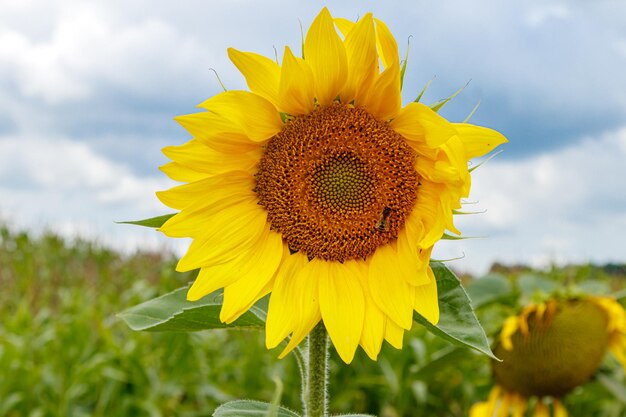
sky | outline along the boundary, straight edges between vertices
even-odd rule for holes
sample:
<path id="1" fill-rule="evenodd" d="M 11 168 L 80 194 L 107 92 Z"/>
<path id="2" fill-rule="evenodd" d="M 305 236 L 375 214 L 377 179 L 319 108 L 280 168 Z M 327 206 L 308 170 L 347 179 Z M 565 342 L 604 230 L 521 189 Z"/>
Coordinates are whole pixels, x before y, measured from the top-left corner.
<path id="1" fill-rule="evenodd" d="M 69 237 L 83 236 L 124 250 L 147 249 L 183 250 L 189 242 L 169 240 L 153 230 L 114 224 L 118 220 L 138 219 L 168 213 L 153 193 L 173 185 L 157 168 L 167 161 L 160 151 L 163 146 L 185 143 L 190 136 L 172 120 L 177 115 L 196 112 L 196 104 L 221 91 L 214 70 L 229 89 L 246 89 L 245 81 L 226 57 L 228 46 L 272 56 L 287 44 L 299 51 L 302 25 L 305 29 L 324 5 L 336 16 L 355 19 L 370 11 L 387 23 L 398 40 L 402 55 L 409 47 L 409 61 L 403 91 L 405 103 L 413 100 L 425 84 L 433 80 L 422 101 L 432 103 L 467 85 L 462 92 L 440 112 L 452 121 L 462 121 L 477 103 L 481 104 L 471 122 L 501 130 L 509 139 L 501 154 L 474 171 L 472 193 L 464 209 L 480 214 L 459 216 L 457 222 L 464 235 L 473 239 L 441 242 L 434 253 L 438 259 L 463 258 L 449 263 L 458 270 L 483 274 L 493 262 L 526 263 L 536 266 L 572 262 L 626 262 L 626 2 L 609 0 L 583 1 L 534 0 L 510 2 L 492 0 L 456 1 L 399 0 L 394 2 L 203 0 L 164 1 L 0 0 L 0 221 L 33 231 L 52 230 Z"/>

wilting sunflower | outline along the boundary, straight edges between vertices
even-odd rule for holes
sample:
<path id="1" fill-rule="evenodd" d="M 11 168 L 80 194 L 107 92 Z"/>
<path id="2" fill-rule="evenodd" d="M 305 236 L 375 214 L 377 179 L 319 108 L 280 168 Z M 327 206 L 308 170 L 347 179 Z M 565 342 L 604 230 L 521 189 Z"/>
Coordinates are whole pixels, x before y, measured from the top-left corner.
<path id="1" fill-rule="evenodd" d="M 291 350 L 322 320 L 341 358 L 349 364 L 359 344 L 373 360 L 377 357 L 383 340 L 400 349 L 404 331 L 411 328 L 413 309 L 435 324 L 439 315 L 436 282 L 429 264 L 432 247 L 447 230 L 457 234 L 452 215 L 470 189 L 468 159 L 484 155 L 507 140 L 496 131 L 464 123 L 450 123 L 427 106 L 415 101 L 402 108 L 401 95 L 402 70 L 396 42 L 386 24 L 368 14 L 356 22 L 333 18 L 325 7 L 311 24 L 303 44 L 303 59 L 296 56 L 286 46 L 281 64 L 258 54 L 229 49 L 229 57 L 245 78 L 251 91 L 224 91 L 199 105 L 207 111 L 175 118 L 194 138 L 185 144 L 163 149 L 172 161 L 161 168 L 171 179 L 188 183 L 157 194 L 163 204 L 180 211 L 159 229 L 168 236 L 193 238 L 187 253 L 176 266 L 178 271 L 201 269 L 187 296 L 190 301 L 198 299 L 218 289 L 225 288 L 220 319 L 232 323 L 262 297 L 271 292 L 266 327 L 266 345 L 271 349 L 292 335 L 283 355 Z"/>
<path id="2" fill-rule="evenodd" d="M 620 304 L 610 297 L 585 297 L 573 299 L 552 299 L 543 304 L 527 306 L 519 316 L 510 317 L 505 322 L 494 350 L 495 355 L 503 362 L 492 361 L 493 374 L 497 384 L 492 390 L 488 401 L 473 405 L 469 417 L 521 417 L 531 410 L 534 417 L 549 417 L 551 407 L 554 417 L 566 417 L 567 413 L 560 400 L 565 395 L 591 378 L 598 368 L 607 350 L 611 350 L 626 369 L 626 313 Z M 534 408 L 528 404 L 535 402 Z"/>

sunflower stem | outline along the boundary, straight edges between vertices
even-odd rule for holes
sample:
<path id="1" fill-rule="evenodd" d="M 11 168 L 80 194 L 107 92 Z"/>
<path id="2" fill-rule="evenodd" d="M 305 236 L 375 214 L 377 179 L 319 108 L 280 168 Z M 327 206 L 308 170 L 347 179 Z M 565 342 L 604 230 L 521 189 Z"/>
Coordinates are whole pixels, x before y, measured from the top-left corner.
<path id="1" fill-rule="evenodd" d="M 328 399 L 327 395 L 328 377 L 328 336 L 323 323 L 319 323 L 311 332 L 308 337 L 308 356 L 306 366 L 307 370 L 306 377 L 303 381 L 303 409 L 305 417 L 327 417 L 328 413 Z"/>

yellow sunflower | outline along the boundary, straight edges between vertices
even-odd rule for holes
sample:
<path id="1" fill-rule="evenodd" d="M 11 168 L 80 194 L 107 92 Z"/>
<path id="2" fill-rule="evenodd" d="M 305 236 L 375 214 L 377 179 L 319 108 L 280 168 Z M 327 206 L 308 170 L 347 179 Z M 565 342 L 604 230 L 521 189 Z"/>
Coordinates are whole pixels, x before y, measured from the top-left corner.
<path id="1" fill-rule="evenodd" d="M 618 302 L 609 297 L 589 297 L 573 299 L 552 299 L 542 304 L 526 306 L 521 313 L 506 320 L 494 349 L 495 354 L 502 362 L 492 361 L 493 374 L 497 384 L 492 390 L 487 401 L 475 404 L 470 411 L 470 417 L 523 417 L 529 409 L 534 417 L 567 417 L 567 411 L 561 402 L 561 398 L 590 379 L 597 370 L 607 350 L 611 350 L 626 370 L 626 312 Z M 535 406 L 529 405 L 536 397 Z"/>
<path id="2" fill-rule="evenodd" d="M 162 150 L 172 161 L 161 168 L 171 179 L 187 183 L 157 194 L 164 204 L 179 211 L 159 229 L 170 237 L 192 237 L 191 245 L 176 267 L 178 271 L 201 269 L 187 296 L 194 301 L 220 288 L 225 288 L 220 320 L 228 323 L 235 320 L 261 298 L 271 292 L 266 327 L 266 346 L 272 348 L 291 335 L 283 356 L 292 349 L 322 320 L 341 358 L 349 364 L 359 344 L 375 360 L 384 340 L 401 349 L 404 330 L 411 328 L 413 309 L 435 324 L 439 315 L 436 282 L 429 264 L 432 247 L 447 230 L 458 234 L 452 216 L 470 189 L 468 159 L 486 154 L 507 140 L 495 130 L 463 123 L 450 123 L 426 105 L 416 102 L 401 106 L 401 66 L 396 41 L 385 24 L 368 13 L 357 22 L 332 17 L 325 7 L 311 24 L 303 44 L 303 59 L 296 56 L 286 46 L 281 64 L 255 53 L 229 49 L 227 54 L 246 79 L 250 91 L 224 91 L 199 105 L 207 111 L 175 118 L 194 137 L 189 142 Z"/>

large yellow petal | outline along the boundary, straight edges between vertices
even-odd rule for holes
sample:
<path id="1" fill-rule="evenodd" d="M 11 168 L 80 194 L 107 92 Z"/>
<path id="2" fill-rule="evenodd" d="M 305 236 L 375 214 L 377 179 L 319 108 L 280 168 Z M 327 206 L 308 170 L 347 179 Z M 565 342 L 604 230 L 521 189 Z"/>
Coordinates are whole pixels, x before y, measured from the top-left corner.
<path id="1" fill-rule="evenodd" d="M 302 115 L 307 114 L 313 111 L 315 98 L 313 73 L 307 62 L 300 58 L 294 56 L 289 47 L 286 47 L 283 59 L 279 91 L 279 97 L 280 109 L 285 112 L 292 115 Z"/>
<path id="2" fill-rule="evenodd" d="M 369 287 L 366 265 L 360 264 L 356 265 L 364 270 L 359 275 L 363 289 L 365 305 L 363 328 L 360 343 L 366 353 L 372 360 L 376 360 L 381 348 L 385 333 L 385 326 L 386 318 L 382 311 L 377 306 L 371 295 Z"/>
<path id="3" fill-rule="evenodd" d="M 298 319 L 296 315 L 300 307 L 297 296 L 303 295 L 296 289 L 299 282 L 294 279 L 296 275 L 308 262 L 307 256 L 299 253 L 291 254 L 287 246 L 288 245 L 284 245 L 283 254 L 283 259 L 277 273 L 275 284 L 270 297 L 267 317 L 266 322 L 266 345 L 268 349 L 274 348 L 292 332 Z"/>
<path id="4" fill-rule="evenodd" d="M 294 274 L 292 292 L 297 309 L 294 313 L 295 321 L 294 319 L 295 327 L 290 340 L 287 346 L 279 356 L 279 359 L 283 357 L 296 347 L 311 331 L 319 322 L 321 318 L 319 296 L 319 282 L 322 275 L 329 272 L 324 260 L 314 259 Z"/>
<path id="5" fill-rule="evenodd" d="M 231 122 L 237 130 L 243 132 L 250 139 L 255 142 L 263 142 L 274 136 L 282 130 L 283 124 L 279 114 L 275 106 L 269 101 L 259 95 L 246 91 L 238 91 L 234 90 L 221 93 L 203 102 L 199 106 Z"/>
<path id="6" fill-rule="evenodd" d="M 348 364 L 352 361 L 362 333 L 365 310 L 363 291 L 359 276 L 363 271 L 356 265 L 357 261 L 351 260 L 342 264 L 335 262 L 325 262 L 320 269 L 322 272 L 319 277 L 319 301 L 321 313 L 324 324 L 333 343 L 342 360 Z M 328 271 L 323 271 L 325 267 Z"/>
<path id="7" fill-rule="evenodd" d="M 395 349 L 402 349 L 403 341 L 404 329 L 397 325 L 394 321 L 387 318 L 385 324 L 385 340 L 392 345 Z"/>
<path id="8" fill-rule="evenodd" d="M 401 80 L 399 63 L 394 63 L 380 74 L 370 89 L 370 93 L 362 103 L 368 110 L 372 114 L 378 119 L 385 121 L 395 118 L 401 109 L 402 104 L 401 89 Z"/>
<path id="9" fill-rule="evenodd" d="M 238 124 L 214 113 L 203 112 L 180 116 L 173 118 L 182 126 L 197 140 L 218 151 L 232 154 L 254 150 L 260 145 L 250 140 Z"/>
<path id="10" fill-rule="evenodd" d="M 414 302 L 414 292 L 402 274 L 402 268 L 399 267 L 399 257 L 392 245 L 388 244 L 377 248 L 376 252 L 371 256 L 368 272 L 368 281 L 372 296 L 378 307 L 391 319 L 402 328 L 406 329 L 410 329 L 412 324 L 412 314 Z"/>
<path id="11" fill-rule="evenodd" d="M 333 18 L 334 22 L 337 27 L 344 37 L 345 38 L 355 25 L 356 23 L 353 21 L 343 18 Z"/>
<path id="12" fill-rule="evenodd" d="M 169 207 L 180 210 L 185 209 L 193 205 L 195 210 L 199 213 L 203 212 L 210 217 L 211 212 L 206 208 L 221 200 L 232 200 L 232 196 L 239 195 L 246 196 L 250 198 L 256 198 L 253 189 L 255 184 L 253 175 L 242 171 L 233 171 L 209 177 L 187 184 L 177 186 L 165 191 L 155 193 L 161 202 Z M 183 220 L 188 216 L 197 214 L 189 212 L 190 213 L 183 213 L 176 221 L 172 220 L 165 229 Z"/>
<path id="13" fill-rule="evenodd" d="M 187 296 L 187 300 L 194 301 L 220 288 L 226 287 L 236 282 L 243 281 L 252 289 L 258 282 L 263 281 L 262 287 L 278 268 L 282 255 L 282 240 L 278 234 L 269 231 L 269 224 L 258 240 L 247 250 L 242 252 L 235 258 L 229 262 L 202 268 L 198 276 L 189 290 Z M 230 289 L 231 294 L 238 287 Z M 249 281 L 255 281 L 252 285 Z M 260 288 L 256 288 L 257 294 Z"/>
<path id="14" fill-rule="evenodd" d="M 212 215 L 209 222 L 202 224 L 202 234 L 195 237 L 187 252 L 179 261 L 176 269 L 181 272 L 203 267 L 227 262 L 235 258 L 242 252 L 253 246 L 265 228 L 267 213 L 253 201 L 232 205 L 228 210 L 220 210 Z"/>
<path id="15" fill-rule="evenodd" d="M 357 105 L 362 103 L 368 95 L 378 72 L 378 57 L 376 49 L 376 39 L 372 13 L 367 13 L 364 17 L 359 20 L 349 32 L 346 36 L 344 43 L 348 60 L 348 78 L 343 90 L 340 94 L 342 102 L 352 102 L 354 99 Z"/>
<path id="16" fill-rule="evenodd" d="M 391 123 L 391 126 L 395 131 L 411 141 L 422 142 L 426 143 L 431 148 L 439 147 L 446 142 L 457 133 L 453 125 L 424 104 L 411 102 L 400 111 Z"/>
<path id="17" fill-rule="evenodd" d="M 404 278 L 406 282 L 414 286 L 419 286 L 428 284 L 430 280 L 426 273 L 422 260 L 420 259 L 417 247 L 417 239 L 413 241 L 408 236 L 408 230 L 406 226 L 400 232 L 397 239 L 397 256 L 398 254 L 397 264 L 400 272 L 400 276 Z"/>
<path id="18" fill-rule="evenodd" d="M 280 67 L 276 62 L 262 55 L 250 52 L 243 52 L 232 48 L 228 48 L 228 56 L 234 64 L 245 77 L 247 84 L 251 91 L 263 97 L 276 105 L 278 102 L 278 92 L 280 77 Z"/>
<path id="19" fill-rule="evenodd" d="M 384 67 L 388 68 L 395 64 L 399 64 L 400 61 L 398 53 L 398 45 L 393 35 L 385 23 L 378 19 L 374 19 L 376 23 L 376 33 L 378 52 L 381 58 Z"/>
<path id="20" fill-rule="evenodd" d="M 335 29 L 332 17 L 325 6 L 312 23 L 307 33 L 304 45 L 304 57 L 311 67 L 315 80 L 315 95 L 319 104 L 328 105 L 335 99 L 343 87 L 347 79 L 347 57 L 343 43 Z"/>
<path id="21" fill-rule="evenodd" d="M 563 405 L 560 400 L 556 399 L 555 399 L 553 403 L 554 411 L 554 417 L 568 417 L 568 413 L 566 409 Z"/>
<path id="22" fill-rule="evenodd" d="M 465 148 L 467 155 L 467 159 L 469 159 L 482 156 L 490 152 L 498 146 L 509 141 L 501 133 L 489 128 L 463 123 L 452 123 L 457 132 Z"/>
<path id="23" fill-rule="evenodd" d="M 229 323 L 235 320 L 246 311 L 261 297 L 268 293 L 266 289 L 267 285 L 274 276 L 283 255 L 283 247 L 282 238 L 280 234 L 273 232 L 269 232 L 269 225 L 267 225 L 268 234 L 262 236 L 257 244 L 256 252 L 259 254 L 252 257 L 247 270 L 243 271 L 237 280 L 225 287 L 224 292 L 224 300 L 220 314 L 220 319 L 224 322 Z"/>
<path id="24" fill-rule="evenodd" d="M 228 171 L 242 170 L 254 173 L 256 171 L 255 167 L 261 157 L 262 151 L 262 147 L 257 145 L 257 149 L 249 152 L 226 153 L 218 151 L 195 139 L 193 139 L 182 145 L 165 147 L 161 150 L 167 157 L 180 164 L 188 167 L 196 171 L 214 175 Z"/>
<path id="25" fill-rule="evenodd" d="M 175 181 L 182 182 L 192 182 L 200 180 L 205 178 L 210 175 L 203 172 L 199 172 L 192 169 L 186 166 L 179 164 L 175 162 L 170 162 L 158 168 L 164 173 L 171 179 Z"/>
<path id="26" fill-rule="evenodd" d="M 434 325 L 438 324 L 439 318 L 439 309 L 436 279 L 430 266 L 426 268 L 427 277 L 430 279 L 428 284 L 415 287 L 415 311 L 416 311 Z"/>

